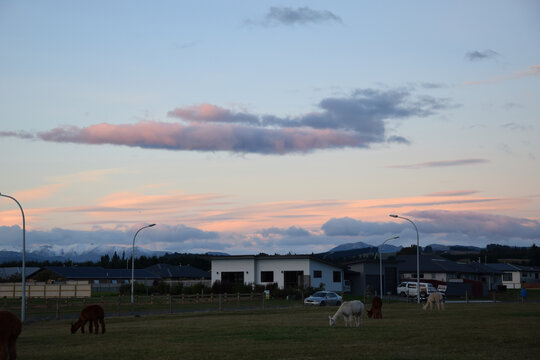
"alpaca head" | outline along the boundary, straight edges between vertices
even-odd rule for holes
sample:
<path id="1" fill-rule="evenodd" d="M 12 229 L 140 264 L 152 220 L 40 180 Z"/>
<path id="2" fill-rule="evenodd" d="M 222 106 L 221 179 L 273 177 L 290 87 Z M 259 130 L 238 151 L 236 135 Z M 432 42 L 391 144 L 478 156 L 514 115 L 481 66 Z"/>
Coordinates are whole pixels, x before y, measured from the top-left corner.
<path id="1" fill-rule="evenodd" d="M 336 325 L 336 321 L 331 317 L 333 316 L 329 316 L 329 325 L 333 327 Z"/>
<path id="2" fill-rule="evenodd" d="M 372 318 L 373 314 L 373 309 L 369 310 L 367 312 L 368 317 L 371 318 Z"/>
<path id="3" fill-rule="evenodd" d="M 71 323 L 71 332 L 73 335 L 76 331 L 77 330 L 76 325 L 75 323 Z"/>

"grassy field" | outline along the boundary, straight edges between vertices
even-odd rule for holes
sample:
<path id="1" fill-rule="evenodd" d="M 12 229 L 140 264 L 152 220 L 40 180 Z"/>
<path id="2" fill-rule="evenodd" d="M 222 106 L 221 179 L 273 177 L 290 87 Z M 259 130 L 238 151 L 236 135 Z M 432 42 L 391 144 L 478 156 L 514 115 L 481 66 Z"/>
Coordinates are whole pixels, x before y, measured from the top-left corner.
<path id="1" fill-rule="evenodd" d="M 81 359 L 271 359 L 492 359 L 537 359 L 540 351 L 540 303 L 447 304 L 444 312 L 424 312 L 417 304 L 393 303 L 383 305 L 384 320 L 364 319 L 361 328 L 345 328 L 341 319 L 336 328 L 328 327 L 328 315 L 336 311 L 337 307 L 310 308 L 300 307 L 292 309 L 227 312 L 206 312 L 135 317 L 110 317 L 106 319 L 106 335 L 70 334 L 68 320 L 26 323 L 17 343 L 19 359 Z"/>

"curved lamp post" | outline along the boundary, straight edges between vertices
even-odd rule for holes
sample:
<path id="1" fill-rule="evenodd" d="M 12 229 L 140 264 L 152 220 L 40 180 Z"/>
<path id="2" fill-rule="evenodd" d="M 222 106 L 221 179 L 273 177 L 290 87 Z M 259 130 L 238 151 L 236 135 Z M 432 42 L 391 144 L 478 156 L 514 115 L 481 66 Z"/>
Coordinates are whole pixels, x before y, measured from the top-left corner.
<path id="1" fill-rule="evenodd" d="M 15 198 L 5 194 L 0 193 L 0 196 L 4 197 L 9 198 L 16 202 L 19 207 L 21 211 L 23 224 L 22 250 L 22 290 L 21 311 L 21 321 L 24 322 L 25 320 L 26 291 L 25 270 L 25 218 L 22 206 L 20 204 Z"/>
<path id="2" fill-rule="evenodd" d="M 131 289 L 131 302 L 133 305 L 134 301 L 134 250 L 135 240 L 138 233 L 142 230 L 146 228 L 152 227 L 156 225 L 157 224 L 150 224 L 139 229 L 135 234 L 133 239 L 132 252 L 132 270 Z"/>
<path id="3" fill-rule="evenodd" d="M 385 240 L 380 246 L 379 244 L 379 250 L 380 268 L 380 295 L 382 299 L 383 293 L 383 289 L 382 270 L 382 248 L 387 241 L 399 238 L 399 236 L 395 236 Z"/>
<path id="4" fill-rule="evenodd" d="M 407 218 L 398 215 L 392 214 L 388 216 L 395 218 L 399 218 L 407 221 L 411 223 L 414 227 L 416 231 L 417 239 L 417 250 L 416 248 L 417 254 L 417 303 L 420 303 L 420 295 L 419 276 L 420 272 L 419 271 L 419 234 L 418 229 L 414 222 Z"/>

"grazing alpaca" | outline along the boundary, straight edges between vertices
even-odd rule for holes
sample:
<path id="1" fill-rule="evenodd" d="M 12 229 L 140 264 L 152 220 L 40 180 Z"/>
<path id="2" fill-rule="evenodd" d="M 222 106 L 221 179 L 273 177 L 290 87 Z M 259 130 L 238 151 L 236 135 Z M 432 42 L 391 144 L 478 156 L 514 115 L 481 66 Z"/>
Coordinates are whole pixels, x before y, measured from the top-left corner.
<path id="1" fill-rule="evenodd" d="M 369 318 L 373 318 L 378 319 L 382 318 L 382 304 L 383 306 L 382 300 L 379 296 L 375 296 L 372 300 L 372 304 L 371 309 L 367 311 L 367 314 Z"/>
<path id="2" fill-rule="evenodd" d="M 89 305 L 82 310 L 78 321 L 71 325 L 71 334 L 75 333 L 81 327 L 81 333 L 84 333 L 84 328 L 87 322 L 89 322 L 89 332 L 92 333 L 92 322 L 94 325 L 95 334 L 98 334 L 98 320 L 100 324 L 101 322 L 102 333 L 105 333 L 104 312 L 103 308 L 99 305 Z"/>
<path id="3" fill-rule="evenodd" d="M 423 310 L 425 310 L 429 307 L 432 311 L 433 307 L 434 302 L 437 306 L 437 309 L 440 310 L 444 310 L 444 305 L 443 298 L 440 292 L 432 292 L 428 297 L 426 303 L 423 307 Z"/>
<path id="4" fill-rule="evenodd" d="M 329 326 L 336 326 L 336 321 L 339 316 L 343 316 L 345 322 L 345 326 L 353 325 L 353 320 L 354 318 L 355 326 L 359 327 L 362 321 L 362 317 L 364 310 L 364 305 L 361 301 L 357 300 L 350 301 L 344 302 L 333 316 L 329 316 Z"/>
<path id="5" fill-rule="evenodd" d="M 0 359 L 5 360 L 3 359 L 15 360 L 17 356 L 16 353 L 16 341 L 22 330 L 22 326 L 21 322 L 15 315 L 10 312 L 6 311 L 0 311 Z"/>

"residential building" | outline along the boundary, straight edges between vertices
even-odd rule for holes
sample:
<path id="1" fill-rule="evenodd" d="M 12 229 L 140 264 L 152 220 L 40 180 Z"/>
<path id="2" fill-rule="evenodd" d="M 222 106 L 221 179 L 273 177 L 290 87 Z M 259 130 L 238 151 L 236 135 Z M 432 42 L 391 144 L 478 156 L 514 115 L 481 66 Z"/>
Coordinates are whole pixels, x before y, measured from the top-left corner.
<path id="1" fill-rule="evenodd" d="M 344 288 L 344 272 L 342 267 L 328 262 L 311 255 L 269 255 L 262 254 L 258 255 L 222 256 L 211 257 L 211 272 L 212 282 L 264 285 L 275 283 L 281 288 L 300 288 L 324 286 L 324 290 L 342 292 Z"/>

